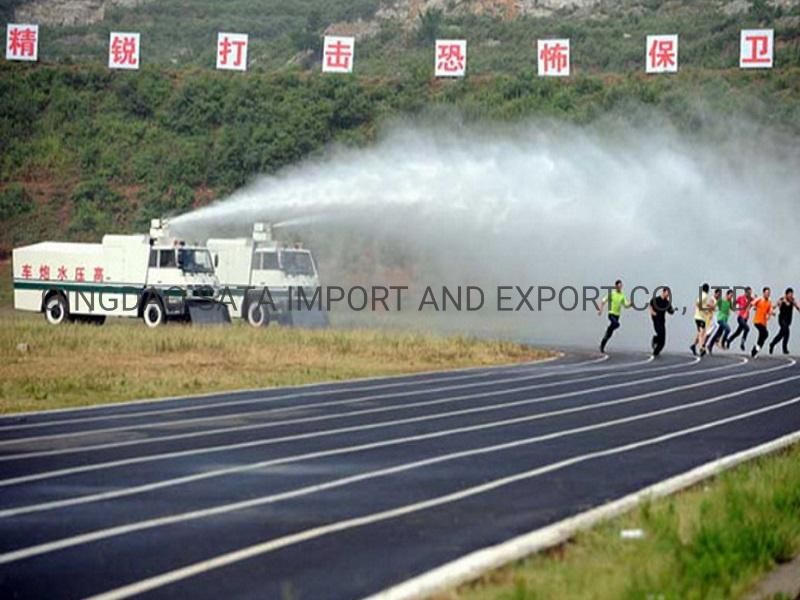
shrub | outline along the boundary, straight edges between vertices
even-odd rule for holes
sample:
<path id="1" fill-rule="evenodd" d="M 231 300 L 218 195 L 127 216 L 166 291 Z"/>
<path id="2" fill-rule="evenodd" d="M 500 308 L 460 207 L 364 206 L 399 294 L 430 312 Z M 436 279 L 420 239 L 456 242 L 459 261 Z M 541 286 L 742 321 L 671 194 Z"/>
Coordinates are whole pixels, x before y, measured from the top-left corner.
<path id="1" fill-rule="evenodd" d="M 98 179 L 94 179 L 79 184 L 75 189 L 70 200 L 78 207 L 90 205 L 96 207 L 111 209 L 115 208 L 120 204 L 122 197 L 108 186 L 104 181 Z"/>
<path id="2" fill-rule="evenodd" d="M 5 220 L 30 212 L 33 207 L 32 200 L 21 184 L 16 183 L 10 185 L 0 192 L 0 220 Z"/>
<path id="3" fill-rule="evenodd" d="M 95 179 L 79 184 L 75 189 L 71 197 L 75 210 L 70 226 L 70 232 L 77 234 L 101 234 L 109 232 L 115 223 L 124 219 L 124 198 L 112 189 L 102 180 Z"/>

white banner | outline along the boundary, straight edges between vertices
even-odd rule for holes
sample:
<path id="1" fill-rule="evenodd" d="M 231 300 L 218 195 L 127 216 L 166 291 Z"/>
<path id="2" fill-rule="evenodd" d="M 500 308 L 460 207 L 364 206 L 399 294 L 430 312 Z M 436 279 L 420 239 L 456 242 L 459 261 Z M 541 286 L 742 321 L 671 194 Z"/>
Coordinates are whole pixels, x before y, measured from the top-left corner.
<path id="1" fill-rule="evenodd" d="M 678 34 L 671 35 L 648 35 L 646 39 L 646 73 L 674 73 L 678 71 Z"/>
<path id="2" fill-rule="evenodd" d="M 570 76 L 570 39 L 537 40 L 538 76 Z"/>
<path id="3" fill-rule="evenodd" d="M 248 46 L 249 38 L 248 34 L 226 33 L 218 33 L 216 69 L 228 70 L 247 71 Z"/>
<path id="4" fill-rule="evenodd" d="M 6 47 L 6 60 L 29 61 L 38 61 L 38 52 L 39 30 L 38 25 L 30 24 L 7 24 Z"/>
<path id="5" fill-rule="evenodd" d="M 435 47 L 435 77 L 464 77 L 466 72 L 467 50 L 467 40 L 436 40 Z"/>
<path id="6" fill-rule="evenodd" d="M 108 67 L 114 69 L 139 69 L 140 61 L 140 33 L 110 32 Z"/>
<path id="7" fill-rule="evenodd" d="M 740 67 L 748 69 L 759 68 L 772 68 L 774 60 L 774 30 L 770 29 L 763 29 L 759 30 L 742 30 L 740 41 Z"/>
<path id="8" fill-rule="evenodd" d="M 331 36 L 325 36 L 324 40 L 324 44 L 322 68 L 322 72 L 341 73 L 350 73 L 353 71 L 354 49 L 355 38 L 351 37 Z"/>

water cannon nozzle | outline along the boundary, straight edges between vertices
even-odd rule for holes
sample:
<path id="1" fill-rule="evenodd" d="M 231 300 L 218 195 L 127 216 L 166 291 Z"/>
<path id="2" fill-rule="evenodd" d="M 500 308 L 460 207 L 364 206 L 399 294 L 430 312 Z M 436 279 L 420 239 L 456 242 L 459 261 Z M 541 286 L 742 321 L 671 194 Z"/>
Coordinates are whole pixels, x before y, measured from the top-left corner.
<path id="1" fill-rule="evenodd" d="M 261 242 L 269 242 L 273 241 L 272 230 L 272 225 L 269 223 L 260 222 L 256 222 L 253 226 L 253 240 Z"/>
<path id="2" fill-rule="evenodd" d="M 155 218 L 151 219 L 150 228 L 150 236 L 151 240 L 169 238 L 169 226 L 166 218 Z"/>

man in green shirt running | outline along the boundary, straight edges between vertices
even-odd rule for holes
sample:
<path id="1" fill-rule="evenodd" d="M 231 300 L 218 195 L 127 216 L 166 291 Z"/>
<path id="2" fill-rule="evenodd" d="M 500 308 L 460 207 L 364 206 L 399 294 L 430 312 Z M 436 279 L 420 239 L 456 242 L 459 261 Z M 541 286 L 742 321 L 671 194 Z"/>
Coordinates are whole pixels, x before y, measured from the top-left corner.
<path id="1" fill-rule="evenodd" d="M 724 298 L 717 300 L 717 325 L 712 336 L 707 340 L 706 347 L 708 354 L 712 354 L 715 344 L 721 339 L 721 347 L 726 348 L 727 339 L 731 333 L 731 329 L 728 323 L 731 311 L 733 307 L 734 299 L 734 294 L 733 290 L 728 290 Z"/>
<path id="2" fill-rule="evenodd" d="M 603 337 L 600 344 L 600 351 L 604 353 L 607 344 L 616 329 L 620 327 L 619 319 L 623 308 L 631 306 L 629 302 L 622 290 L 623 285 L 621 280 L 616 280 L 614 287 L 602 301 L 597 314 L 602 315 L 605 305 L 608 304 L 608 316 L 609 324 Z"/>

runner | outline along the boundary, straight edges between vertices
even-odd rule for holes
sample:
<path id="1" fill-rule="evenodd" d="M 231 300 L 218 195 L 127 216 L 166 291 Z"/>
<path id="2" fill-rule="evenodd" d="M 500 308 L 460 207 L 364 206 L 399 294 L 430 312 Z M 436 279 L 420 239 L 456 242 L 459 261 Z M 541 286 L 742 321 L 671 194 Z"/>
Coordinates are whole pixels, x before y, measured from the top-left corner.
<path id="1" fill-rule="evenodd" d="M 722 297 L 722 290 L 717 287 L 709 301 L 709 306 L 710 310 L 706 311 L 706 326 L 705 341 L 701 350 L 701 356 L 704 352 L 708 353 L 712 353 L 712 348 L 709 347 L 709 341 L 716 336 L 719 326 L 717 321 L 714 317 L 714 313 Z"/>
<path id="2" fill-rule="evenodd" d="M 780 298 L 777 304 L 778 308 L 778 319 L 780 328 L 779 332 L 770 344 L 769 352 L 772 354 L 776 345 L 782 341 L 783 354 L 789 354 L 788 345 L 793 314 L 793 310 L 800 312 L 800 306 L 794 297 L 794 293 L 792 288 L 788 288 L 785 292 L 784 296 Z"/>
<path id="3" fill-rule="evenodd" d="M 749 318 L 749 314 L 753 303 L 752 288 L 748 286 L 744 291 L 744 295 L 740 296 L 736 299 L 737 319 L 738 326 L 734 334 L 727 339 L 727 349 L 734 341 L 741 333 L 742 337 L 740 347 L 741 351 L 745 351 L 746 340 L 750 329 L 748 322 Z"/>
<path id="4" fill-rule="evenodd" d="M 755 314 L 753 322 L 758 332 L 758 339 L 751 352 L 751 356 L 755 358 L 761 350 L 769 335 L 767 325 L 769 318 L 774 315 L 774 310 L 773 305 L 770 299 L 771 291 L 769 287 L 765 287 L 761 296 L 752 303 L 755 310 Z"/>
<path id="5" fill-rule="evenodd" d="M 717 315 L 715 331 L 707 342 L 707 350 L 710 355 L 713 351 L 715 346 L 719 341 L 722 348 L 726 348 L 728 337 L 731 333 L 731 329 L 728 322 L 734 301 L 734 291 L 729 289 L 726 293 L 724 298 L 717 301 Z M 715 298 L 718 296 L 715 291 Z"/>
<path id="6" fill-rule="evenodd" d="M 694 319 L 697 332 L 693 344 L 689 347 L 693 355 L 697 356 L 697 347 L 700 346 L 700 356 L 705 355 L 705 349 L 706 331 L 710 318 L 713 313 L 713 309 L 711 306 L 711 300 L 709 296 L 710 287 L 708 283 L 704 283 L 701 287 L 701 292 L 699 297 L 695 302 L 695 309 Z"/>
<path id="7" fill-rule="evenodd" d="M 620 327 L 619 321 L 622 309 L 631 305 L 622 290 L 623 285 L 621 280 L 616 280 L 614 287 L 602 301 L 597 314 L 602 315 L 603 309 L 608 302 L 608 314 L 609 325 L 600 344 L 600 351 L 604 353 L 607 344 L 616 329 Z"/>
<path id="8" fill-rule="evenodd" d="M 658 357 L 665 345 L 666 341 L 666 330 L 665 321 L 667 312 L 671 315 L 675 313 L 672 303 L 671 291 L 669 287 L 663 287 L 660 295 L 654 295 L 649 304 L 649 309 L 652 320 L 655 333 L 652 339 L 652 352 L 654 357 Z"/>

